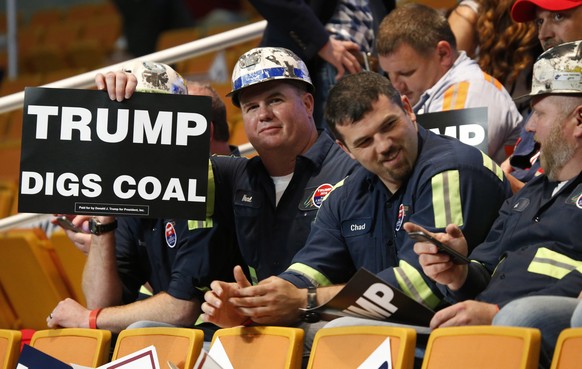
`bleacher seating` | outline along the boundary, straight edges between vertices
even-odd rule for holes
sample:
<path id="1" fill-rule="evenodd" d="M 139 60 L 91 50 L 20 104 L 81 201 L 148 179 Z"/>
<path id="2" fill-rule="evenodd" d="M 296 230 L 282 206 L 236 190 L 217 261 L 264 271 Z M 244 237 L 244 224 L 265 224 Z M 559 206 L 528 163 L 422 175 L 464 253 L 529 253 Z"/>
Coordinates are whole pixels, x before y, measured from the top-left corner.
<path id="1" fill-rule="evenodd" d="M 307 368 L 316 369 L 357 368 L 389 338 L 389 342 L 392 362 L 391 367 L 395 369 L 413 369 L 416 339 L 416 332 L 413 328 L 382 326 L 348 326 L 322 329 L 316 333 L 312 347 Z"/>
<path id="2" fill-rule="evenodd" d="M 62 265 L 52 245 L 42 230 L 38 228 L 31 229 L 15 229 L 0 233 L 0 282 L 7 298 L 18 317 L 19 328 L 41 329 L 46 328 L 46 317 L 59 302 L 68 297 L 77 299 L 70 282 L 67 278 Z"/>
<path id="3" fill-rule="evenodd" d="M 10 330 L 0 329 L 0 369 L 12 369 L 16 367 L 16 364 L 19 353 L 21 339 L 22 335 L 20 331 L 14 330 Z"/>
<path id="4" fill-rule="evenodd" d="M 299 328 L 268 326 L 257 326 L 255 327 L 237 327 L 220 329 L 215 332 L 212 341 L 213 346 L 219 339 L 234 368 L 259 368 L 282 369 L 299 369 L 301 366 L 301 360 L 303 348 L 304 331 Z"/>
<path id="5" fill-rule="evenodd" d="M 181 369 L 192 369 L 193 366 L 202 348 L 204 337 L 203 330 L 185 328 L 171 327 L 152 327 L 150 328 L 140 328 L 123 330 L 118 336 L 113 354 L 112 360 L 115 360 L 139 350 L 147 347 L 153 345 L 156 349 L 158 359 L 160 368 L 166 368 L 168 360 Z"/>
<path id="6" fill-rule="evenodd" d="M 96 367 L 108 363 L 111 343 L 111 332 L 107 330 L 83 328 L 66 328 L 62 329 L 50 329 L 38 330 L 34 333 L 29 345 L 65 363 L 72 363 L 88 367 Z"/>

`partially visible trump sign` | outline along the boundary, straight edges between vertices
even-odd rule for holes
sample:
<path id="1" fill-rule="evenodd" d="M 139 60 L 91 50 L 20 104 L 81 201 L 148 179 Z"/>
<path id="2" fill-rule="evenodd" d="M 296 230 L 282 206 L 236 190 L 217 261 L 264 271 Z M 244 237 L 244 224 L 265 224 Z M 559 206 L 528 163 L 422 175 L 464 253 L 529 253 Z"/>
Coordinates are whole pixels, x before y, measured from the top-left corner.
<path id="1" fill-rule="evenodd" d="M 488 134 L 487 107 L 480 107 L 478 108 L 473 108 L 421 114 L 416 115 L 417 121 L 421 126 L 434 132 L 435 133 L 456 138 L 462 142 L 471 146 L 475 146 L 483 152 L 488 153 L 487 144 L 488 146 Z"/>
<path id="2" fill-rule="evenodd" d="M 192 219 L 204 219 L 208 184 L 209 126 L 211 118 L 211 97 L 144 93 L 135 93 L 133 97 L 123 102 L 111 101 L 105 91 L 38 88 L 26 88 L 25 93 L 19 191 L 19 212 L 86 214 L 103 214 Z"/>

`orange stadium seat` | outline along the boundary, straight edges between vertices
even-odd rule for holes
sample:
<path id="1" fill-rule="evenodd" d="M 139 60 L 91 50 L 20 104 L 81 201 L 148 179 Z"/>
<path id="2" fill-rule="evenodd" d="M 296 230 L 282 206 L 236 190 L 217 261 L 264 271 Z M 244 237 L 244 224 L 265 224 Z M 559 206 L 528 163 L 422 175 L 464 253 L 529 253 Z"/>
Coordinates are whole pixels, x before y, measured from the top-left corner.
<path id="1" fill-rule="evenodd" d="M 20 350 L 20 344 L 22 336 L 21 332 L 17 330 L 8 330 L 0 329 L 0 369 L 11 369 L 15 368 L 19 354 Z"/>
<path id="2" fill-rule="evenodd" d="M 559 335 L 551 365 L 551 369 L 579 369 L 582 361 L 582 328 L 569 328 L 563 330 Z"/>
<path id="3" fill-rule="evenodd" d="M 495 326 L 488 325 L 486 326 L 463 326 L 440 328 L 433 330 L 430 334 L 421 369 L 534 369 L 538 368 L 541 334 L 539 330 L 531 328 Z"/>
<path id="4" fill-rule="evenodd" d="M 255 327 L 243 327 L 225 328 L 217 330 L 214 335 L 212 341 L 212 346 L 219 340 L 234 368 L 259 368 L 282 369 L 299 369 L 301 365 L 303 346 L 304 331 L 298 328 L 271 326 L 257 326 Z"/>
<path id="5" fill-rule="evenodd" d="M 309 358 L 308 369 L 329 369 L 358 368 L 388 337 L 390 341 L 390 348 L 392 363 L 391 367 L 395 369 L 413 369 L 416 338 L 416 331 L 410 328 L 387 326 L 350 326 L 321 329 L 316 333 Z"/>
<path id="6" fill-rule="evenodd" d="M 30 342 L 31 346 L 67 364 L 73 363 L 84 366 L 93 367 L 98 367 L 108 362 L 111 344 L 111 332 L 107 330 L 83 328 L 66 328 L 62 329 L 53 329 L 37 330 L 33 335 Z"/>
<path id="7" fill-rule="evenodd" d="M 192 369 L 193 366 L 202 348 L 204 337 L 203 331 L 197 329 L 173 327 L 153 327 L 151 328 L 144 328 L 128 329 L 121 331 L 117 339 L 112 359 L 115 360 L 134 352 L 152 345 L 156 348 L 160 368 L 166 368 L 168 360 L 182 369 Z"/>
<path id="8" fill-rule="evenodd" d="M 17 313 L 22 328 L 39 329 L 46 328 L 46 318 L 54 308 L 58 302 L 68 297 L 76 298 L 70 283 L 66 278 L 61 265 L 52 246 L 43 231 L 39 229 L 13 229 L 0 234 L 0 281 L 8 299 Z"/>

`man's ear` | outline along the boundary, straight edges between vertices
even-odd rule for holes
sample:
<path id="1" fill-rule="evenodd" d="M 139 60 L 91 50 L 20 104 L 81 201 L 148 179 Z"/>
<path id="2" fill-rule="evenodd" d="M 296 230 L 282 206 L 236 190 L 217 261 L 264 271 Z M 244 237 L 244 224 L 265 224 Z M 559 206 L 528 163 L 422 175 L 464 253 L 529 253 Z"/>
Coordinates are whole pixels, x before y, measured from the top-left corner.
<path id="1" fill-rule="evenodd" d="M 446 70 L 452 67 L 455 61 L 457 56 L 449 42 L 445 41 L 439 41 L 436 47 L 436 51 L 441 66 Z"/>
<path id="2" fill-rule="evenodd" d="M 310 115 L 313 115 L 314 107 L 314 96 L 310 93 L 306 93 L 308 92 L 304 93 L 302 99 L 307 111 L 309 111 Z"/>
<path id="3" fill-rule="evenodd" d="M 354 160 L 356 160 L 356 159 L 350 151 L 348 147 L 341 141 L 336 139 L 336 143 L 341 147 L 343 151 L 347 154 Z"/>
<path id="4" fill-rule="evenodd" d="M 401 99 L 403 108 L 412 121 L 416 122 L 416 116 L 413 110 L 409 100 L 406 95 L 401 95 Z"/>
<path id="5" fill-rule="evenodd" d="M 576 126 L 574 129 L 574 134 L 576 138 L 582 138 L 582 105 L 580 105 L 576 108 L 575 115 L 576 122 Z"/>

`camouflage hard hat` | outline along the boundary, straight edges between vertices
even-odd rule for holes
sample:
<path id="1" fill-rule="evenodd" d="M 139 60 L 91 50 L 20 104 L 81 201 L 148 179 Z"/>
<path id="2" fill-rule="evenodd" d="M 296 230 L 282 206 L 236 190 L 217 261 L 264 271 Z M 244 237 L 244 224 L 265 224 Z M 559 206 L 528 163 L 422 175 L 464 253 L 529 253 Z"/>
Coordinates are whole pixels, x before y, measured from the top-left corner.
<path id="1" fill-rule="evenodd" d="M 309 92 L 313 92 L 313 85 L 307 68 L 304 62 L 298 56 L 288 49 L 277 47 L 261 47 L 252 49 L 241 56 L 238 60 L 234 68 L 232 76 L 232 90 L 226 95 L 232 97 L 232 101 L 236 106 L 240 106 L 238 96 L 240 91 L 245 88 L 263 82 L 275 80 L 294 80 L 302 82 L 306 84 Z"/>
<path id="2" fill-rule="evenodd" d="M 188 95 L 187 85 L 181 75 L 174 70 L 169 66 L 165 64 L 146 61 L 134 61 L 123 66 L 121 71 L 134 74 L 137 79 L 136 91 L 141 92 L 155 93 L 176 94 Z"/>
<path id="3" fill-rule="evenodd" d="M 576 41 L 560 44 L 550 49 L 541 54 L 536 61 L 533 68 L 533 75 L 531 92 L 527 95 L 520 97 L 519 100 L 545 94 L 582 94 L 582 41 Z"/>

